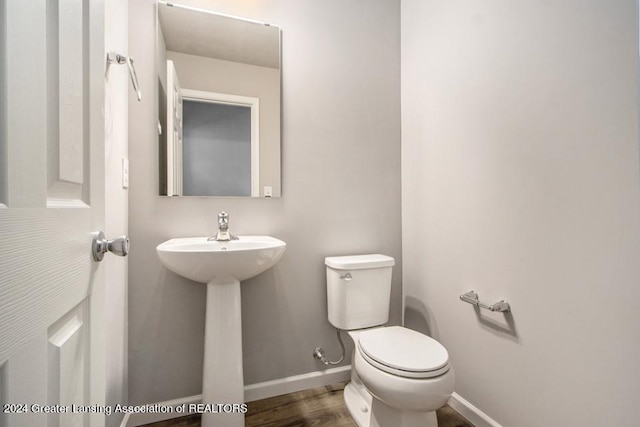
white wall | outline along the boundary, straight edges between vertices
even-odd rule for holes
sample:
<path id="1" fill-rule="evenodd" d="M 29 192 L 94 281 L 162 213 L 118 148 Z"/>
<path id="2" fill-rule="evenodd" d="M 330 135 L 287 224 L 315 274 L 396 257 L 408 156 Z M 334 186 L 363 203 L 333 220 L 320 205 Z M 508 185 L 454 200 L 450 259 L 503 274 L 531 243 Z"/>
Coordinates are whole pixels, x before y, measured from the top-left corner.
<path id="1" fill-rule="evenodd" d="M 122 158 L 128 158 L 128 94 L 133 92 L 130 88 L 127 66 L 122 65 L 110 66 L 105 86 L 105 231 L 106 238 L 113 238 L 127 233 L 128 219 L 128 191 L 122 188 Z M 108 351 L 106 380 L 107 384 L 106 405 L 122 404 L 127 402 L 128 381 L 127 362 L 127 258 L 107 255 L 102 262 L 106 264 L 106 313 L 107 319 L 106 339 Z M 128 50 L 128 0 L 111 0 L 105 2 L 105 46 L 107 51 L 111 50 L 126 55 Z M 119 426 L 123 416 L 114 414 L 106 418 L 107 426 Z"/>
<path id="2" fill-rule="evenodd" d="M 638 17 L 636 1 L 574 1 L 536 2 L 402 0 L 402 169 L 403 275 L 406 325 L 431 333 L 448 348 L 457 378 L 456 391 L 503 426 L 636 426 L 640 378 L 640 310 L 636 307 L 640 297 L 640 176 L 638 144 Z M 476 311 L 457 297 L 472 288 L 489 304 L 505 297 L 513 306 L 512 316 Z"/>
<path id="3" fill-rule="evenodd" d="M 151 90 L 158 87 L 155 52 L 153 0 L 130 2 L 129 53 L 134 56 L 142 88 L 148 95 L 142 103 L 129 103 L 129 129 L 131 173 L 129 229 L 132 242 L 129 276 L 129 395 L 131 404 L 157 402 L 201 393 L 205 286 L 175 276 L 160 265 L 154 246 L 171 237 L 212 235 L 216 229 L 217 213 L 224 209 L 230 213 L 230 230 L 236 234 L 267 234 L 283 239 L 288 245 L 286 254 L 272 270 L 242 284 L 243 338 L 245 383 L 251 384 L 324 369 L 311 355 L 315 346 L 323 345 L 329 354 L 340 354 L 334 331 L 327 320 L 324 256 L 379 252 L 395 257 L 391 321 L 398 325 L 401 313 L 400 134 L 399 1 L 380 0 L 326 1 L 306 0 L 266 0 L 259 2 L 241 2 L 230 0 L 191 0 L 189 4 L 277 24 L 283 31 L 282 199 L 212 198 L 172 198 L 158 197 L 157 100 Z"/>

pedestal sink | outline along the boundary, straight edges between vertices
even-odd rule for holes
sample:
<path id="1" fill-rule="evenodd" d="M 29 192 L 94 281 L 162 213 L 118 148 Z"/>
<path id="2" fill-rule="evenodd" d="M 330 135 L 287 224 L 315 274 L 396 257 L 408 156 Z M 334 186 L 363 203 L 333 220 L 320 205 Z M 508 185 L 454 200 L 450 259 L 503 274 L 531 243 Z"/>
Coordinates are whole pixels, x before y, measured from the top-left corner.
<path id="1" fill-rule="evenodd" d="M 240 281 L 253 277 L 272 267 L 282 257 L 287 243 L 269 236 L 240 236 L 238 240 L 222 241 L 208 241 L 206 237 L 182 238 L 171 239 L 157 246 L 157 253 L 163 265 L 172 271 L 188 279 L 207 284 L 204 360 L 203 373 L 203 402 L 206 406 L 202 418 L 202 426 L 209 427 L 215 426 L 234 427 L 244 426 L 244 414 L 238 411 L 224 412 L 232 407 L 223 405 L 244 404 L 244 387 L 242 357 Z"/>

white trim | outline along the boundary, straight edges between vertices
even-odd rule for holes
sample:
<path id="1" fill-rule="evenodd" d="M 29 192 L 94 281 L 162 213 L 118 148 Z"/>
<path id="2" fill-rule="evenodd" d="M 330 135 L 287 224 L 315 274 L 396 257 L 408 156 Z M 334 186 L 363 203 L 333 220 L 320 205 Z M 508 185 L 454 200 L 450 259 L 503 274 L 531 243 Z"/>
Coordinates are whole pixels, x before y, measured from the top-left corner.
<path id="1" fill-rule="evenodd" d="M 206 101 L 218 104 L 239 105 L 251 108 L 251 197 L 260 197 L 259 174 L 259 162 L 260 158 L 259 143 L 259 98 L 197 90 L 182 88 L 181 92 L 183 100 L 196 100 Z"/>
<path id="2" fill-rule="evenodd" d="M 259 169 L 260 161 L 259 138 L 260 121 L 259 120 L 259 99 L 255 97 L 255 101 L 251 108 L 251 182 L 251 197 L 260 197 L 260 167 Z"/>
<path id="3" fill-rule="evenodd" d="M 178 413 L 174 412 L 170 413 L 127 413 L 121 423 L 120 427 L 134 427 L 146 424 L 158 422 L 180 417 L 189 415 L 193 412 Z M 156 405 L 165 407 L 170 406 L 174 408 L 178 406 L 184 405 L 194 404 L 200 403 L 202 400 L 202 394 L 163 402 L 158 402 Z"/>
<path id="4" fill-rule="evenodd" d="M 502 426 L 469 402 L 456 393 L 454 392 L 448 402 L 448 405 L 470 422 L 477 427 L 502 427 Z"/>
<path id="5" fill-rule="evenodd" d="M 222 93 L 182 88 L 181 91 L 184 98 L 195 100 L 211 101 L 217 103 L 224 103 L 234 105 L 242 105 L 251 106 L 255 103 L 259 103 L 259 98 Z"/>
<path id="6" fill-rule="evenodd" d="M 249 402 L 266 398 L 308 389 L 334 384 L 340 382 L 349 380 L 351 375 L 351 365 L 347 365 L 322 371 L 317 371 L 295 376 L 245 386 L 245 401 Z"/>
<path id="7" fill-rule="evenodd" d="M 249 402 L 307 389 L 319 387 L 349 380 L 351 373 L 351 366 L 347 365 L 322 371 L 317 371 L 270 381 L 253 384 L 245 386 L 245 401 Z M 150 423 L 168 420 L 174 418 L 185 416 L 191 414 L 188 412 L 178 414 L 174 411 L 173 413 L 165 414 L 135 413 L 137 414 L 127 413 L 119 427 L 135 427 Z M 170 406 L 175 407 L 185 404 L 200 403 L 202 398 L 202 394 L 158 403 L 156 404 L 160 406 Z"/>
<path id="8" fill-rule="evenodd" d="M 47 198 L 47 208 L 89 208 L 89 206 L 81 200 L 68 199 L 63 199 Z"/>
<path id="9" fill-rule="evenodd" d="M 176 69 L 172 60 L 167 60 L 167 108 L 166 153 L 167 161 L 166 165 L 167 171 L 167 196 L 181 196 L 183 192 L 182 185 L 183 174 L 182 165 L 182 125 L 183 121 L 182 110 L 182 93 Z"/>
<path id="10" fill-rule="evenodd" d="M 158 3 L 163 4 L 169 7 L 174 7 L 207 14 L 239 20 L 244 22 L 256 24 L 266 26 L 273 26 L 273 24 L 268 23 L 261 21 L 245 18 L 234 15 L 226 14 L 212 11 L 205 9 L 184 5 L 178 4 L 164 0 L 159 0 Z"/>

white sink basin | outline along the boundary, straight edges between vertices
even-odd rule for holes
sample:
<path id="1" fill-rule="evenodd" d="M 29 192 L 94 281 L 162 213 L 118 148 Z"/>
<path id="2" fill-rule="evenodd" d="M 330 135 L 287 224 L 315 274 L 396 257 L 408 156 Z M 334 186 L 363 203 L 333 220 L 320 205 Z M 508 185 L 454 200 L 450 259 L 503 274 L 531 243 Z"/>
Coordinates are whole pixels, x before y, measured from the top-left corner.
<path id="1" fill-rule="evenodd" d="M 251 278 L 263 272 L 273 266 L 282 256 L 286 248 L 286 243 L 282 241 L 269 236 L 240 236 L 238 240 L 224 241 L 207 241 L 207 237 L 177 238 L 169 240 L 157 246 L 156 250 L 161 261 L 168 269 L 184 277 L 198 282 L 207 283 L 214 281 L 220 281 L 225 282 L 225 278 L 234 278 L 241 281 Z"/>
<path id="2" fill-rule="evenodd" d="M 240 281 L 256 276 L 273 266 L 282 257 L 287 243 L 269 236 L 240 236 L 238 240 L 224 241 L 207 241 L 207 237 L 178 238 L 169 240 L 157 246 L 157 253 L 163 265 L 172 271 L 186 278 L 207 284 L 202 402 L 206 404 L 229 403 L 244 403 L 244 395 L 241 314 L 241 294 Z M 202 416 L 202 427 L 244 427 L 244 415 L 238 412 L 230 413 L 221 413 L 205 412 Z"/>

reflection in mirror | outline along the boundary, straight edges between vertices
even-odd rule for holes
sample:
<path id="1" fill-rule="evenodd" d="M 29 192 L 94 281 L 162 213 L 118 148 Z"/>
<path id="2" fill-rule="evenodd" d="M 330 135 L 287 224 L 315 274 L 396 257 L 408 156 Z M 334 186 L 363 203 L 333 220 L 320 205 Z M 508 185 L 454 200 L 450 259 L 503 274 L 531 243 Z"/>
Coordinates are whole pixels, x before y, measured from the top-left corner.
<path id="1" fill-rule="evenodd" d="M 6 189 L 7 187 L 7 151 L 8 149 L 6 124 L 7 108 L 7 99 L 6 72 L 5 70 L 7 62 L 6 51 L 6 15 L 6 3 L 2 0 L 0 0 L 0 205 L 7 203 Z"/>
<path id="2" fill-rule="evenodd" d="M 157 58 L 159 104 L 159 194 L 170 196 L 230 196 L 277 197 L 281 196 L 280 163 L 280 84 L 281 80 L 280 29 L 271 25 L 181 5 L 159 1 L 158 6 Z"/>

